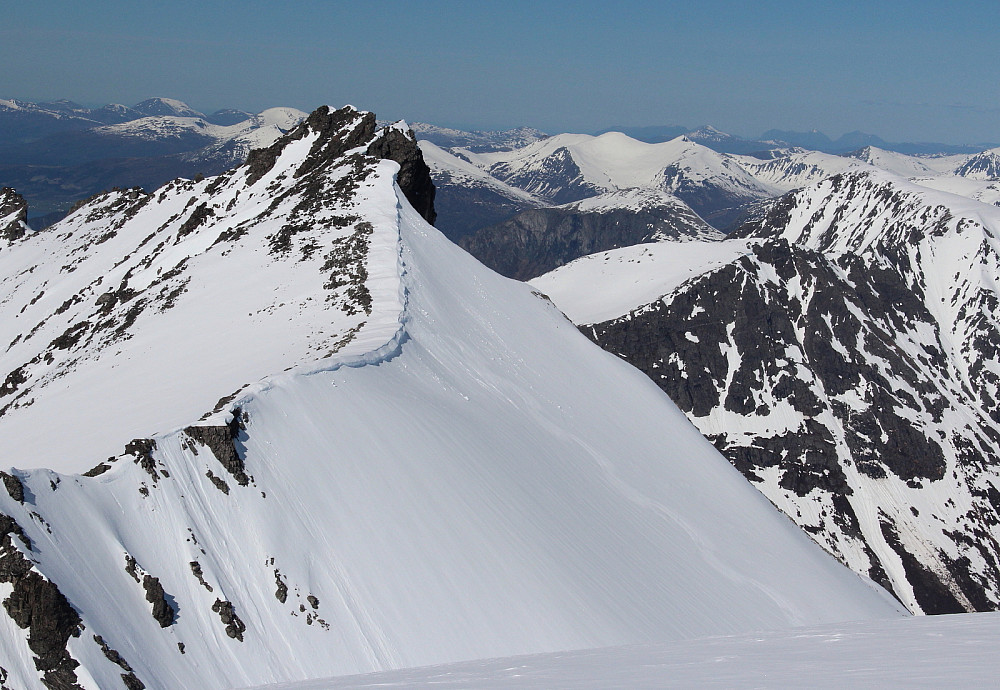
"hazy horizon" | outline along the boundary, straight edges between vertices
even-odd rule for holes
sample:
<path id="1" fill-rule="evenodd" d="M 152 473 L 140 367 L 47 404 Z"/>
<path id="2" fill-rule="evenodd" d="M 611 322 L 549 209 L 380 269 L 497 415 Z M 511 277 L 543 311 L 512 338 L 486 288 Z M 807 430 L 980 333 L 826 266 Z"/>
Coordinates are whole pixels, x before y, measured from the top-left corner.
<path id="1" fill-rule="evenodd" d="M 632 1 L 611 6 L 601 2 L 509 2 L 503 8 L 444 0 L 411 3 L 383 0 L 359 6 L 308 0 L 280 4 L 179 1 L 163 7 L 108 1 L 98 7 L 56 0 L 43 5 L 10 4 L 0 38 L 6 71 L 0 82 L 0 97 L 37 101 L 64 98 L 89 105 L 118 102 L 130 105 L 153 96 L 177 98 L 206 113 L 225 107 L 256 111 L 281 104 L 309 111 L 320 105 L 351 103 L 388 119 L 404 119 L 466 129 L 505 129 L 525 125 L 548 131 L 594 132 L 609 128 L 709 124 L 731 134 L 753 138 L 770 129 L 823 132 L 834 139 L 847 132 L 863 131 L 893 142 L 981 143 L 1000 140 L 1000 98 L 993 73 L 996 48 L 985 2 L 945 6 L 923 0 L 874 6 L 855 1 L 816 7 L 784 0 L 764 0 L 753 5 L 719 0 L 688 6 Z"/>

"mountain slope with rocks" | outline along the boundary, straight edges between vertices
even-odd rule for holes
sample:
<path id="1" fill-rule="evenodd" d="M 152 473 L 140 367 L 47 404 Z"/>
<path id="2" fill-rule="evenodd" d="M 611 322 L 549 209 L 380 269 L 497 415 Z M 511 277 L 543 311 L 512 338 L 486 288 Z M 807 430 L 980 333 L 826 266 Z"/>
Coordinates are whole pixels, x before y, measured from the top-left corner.
<path id="1" fill-rule="evenodd" d="M 1000 604 L 1000 505 L 998 385 L 1000 214 L 994 207 L 927 189 L 880 171 L 862 170 L 842 173 L 777 201 L 761 219 L 742 228 L 733 239 L 706 247 L 705 256 L 720 255 L 721 247 L 734 243 L 728 262 L 702 262 L 682 283 L 617 302 L 619 315 L 583 328 L 594 340 L 646 372 L 745 476 L 819 543 L 851 567 L 882 583 L 914 612 L 937 613 L 996 609 Z M 600 254 L 534 282 L 560 305 L 584 302 L 586 292 L 615 292 L 632 279 L 625 268 L 595 281 Z M 644 271 L 678 270 L 667 251 Z"/>
<path id="2" fill-rule="evenodd" d="M 3 239 L 0 272 L 6 282 L 3 323 L 30 326 L 7 346 L 0 432 L 18 465 L 0 476 L 0 672 L 10 688 L 233 688 L 469 659 L 664 640 L 903 615 L 892 599 L 818 549 L 743 479 L 643 375 L 593 346 L 537 291 L 486 270 L 426 223 L 434 214 L 428 173 L 404 124 L 376 130 L 374 116 L 348 108 L 318 110 L 274 145 L 253 152 L 245 165 L 214 179 L 175 183 L 152 193 L 116 192 L 94 200 L 49 230 Z M 70 405 L 63 387 L 70 380 L 79 397 Z M 54 457 L 64 472 L 43 466 Z"/>

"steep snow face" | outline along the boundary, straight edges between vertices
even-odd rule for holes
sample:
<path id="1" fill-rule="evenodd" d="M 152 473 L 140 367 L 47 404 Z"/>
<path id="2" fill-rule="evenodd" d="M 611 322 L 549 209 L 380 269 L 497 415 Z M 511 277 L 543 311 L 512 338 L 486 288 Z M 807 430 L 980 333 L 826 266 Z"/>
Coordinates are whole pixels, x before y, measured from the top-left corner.
<path id="1" fill-rule="evenodd" d="M 735 257 L 667 291 L 661 299 L 642 299 L 621 316 L 584 329 L 598 342 L 642 369 L 668 393 L 715 444 L 775 504 L 845 563 L 885 584 L 914 611 L 931 613 L 996 609 L 1000 601 L 997 456 L 1000 307 L 997 296 L 1000 214 L 994 207 L 925 189 L 884 172 L 845 172 L 780 200 L 763 220 L 740 231 L 751 244 L 733 247 Z M 560 304 L 560 272 L 575 291 L 588 285 L 569 267 L 538 284 Z M 597 272 L 590 273 L 591 294 L 629 289 L 602 283 Z M 663 252 L 664 274 L 683 270 Z M 627 281 L 626 275 L 610 273 L 610 280 Z"/>
<path id="2" fill-rule="evenodd" d="M 114 687 L 129 675 L 149 688 L 234 687 L 486 657 L 683 638 L 902 614 L 894 601 L 823 553 L 742 479 L 643 375 L 589 343 L 563 315 L 529 286 L 497 277 L 425 223 L 402 195 L 411 159 L 405 156 L 394 188 L 394 163 L 376 161 L 365 151 L 384 150 L 367 114 L 322 109 L 272 149 L 254 153 L 247 165 L 221 178 L 165 188 L 134 211 L 129 204 L 104 219 L 114 237 L 84 244 L 74 271 L 47 271 L 23 254 L 19 276 L 49 276 L 46 294 L 63 289 L 81 297 L 58 316 L 97 324 L 97 289 L 76 286 L 92 255 L 106 255 L 106 285 L 117 288 L 109 314 L 142 298 L 155 308 L 157 266 L 169 273 L 185 255 L 189 289 L 162 315 L 143 310 L 109 349 L 133 350 L 153 333 L 183 351 L 186 339 L 219 368 L 251 376 L 244 361 L 262 339 L 295 366 L 241 390 L 205 421 L 160 421 L 135 441 L 115 416 L 93 421 L 114 428 L 126 452 L 84 476 L 20 469 L 1 476 L 0 581 L 0 657 L 13 687 L 40 687 L 39 676 L 67 687 Z M 79 357 L 75 370 L 53 361 L 87 387 L 117 370 L 90 356 L 93 325 L 68 350 Z M 187 370 L 166 362 L 174 388 L 198 387 L 202 411 L 233 388 L 223 381 L 213 392 L 196 379 L 215 375 L 208 365 Z M 137 246 L 140 259 L 126 279 L 115 272 L 123 250 L 113 243 L 146 213 L 152 239 Z M 117 196 L 87 206 L 52 233 L 72 249 L 78 232 L 100 237 L 91 214 L 123 201 Z M 346 346 L 312 351 L 300 341 L 311 327 L 352 328 L 365 322 Z M 65 434 L 78 440 L 68 452 L 80 467 L 106 457 L 77 427 L 36 440 L 39 451 Z M 181 237 L 187 214 L 167 222 L 156 207 L 197 209 L 202 203 L 216 214 Z M 102 406 L 109 387 L 81 400 L 69 416 Z M 260 217 L 235 216 L 211 232 L 198 229 L 256 203 Z M 165 409 L 172 393 L 145 387 L 148 406 Z M 294 298 L 293 314 L 320 317 L 305 328 L 280 309 Z M 11 256 L 45 239 L 40 233 L 0 252 Z M 12 425 L 29 434 L 32 424 L 71 421 L 56 415 Z M 43 405 L 42 376 L 31 369 L 28 382 Z M 321 261 L 346 236 L 348 252 Z M 215 275 L 217 291 L 192 293 L 209 278 Z M 273 331 L 252 315 L 271 311 Z M 358 218 L 345 225 L 332 222 L 348 213 Z"/>
<path id="3" fill-rule="evenodd" d="M 91 202 L 54 227 L 30 235 L 0 251 L 0 283 L 4 297 L 0 309 L 0 377 L 0 441 L 6 462 L 22 467 L 43 467 L 75 472 L 121 450 L 123 440 L 179 425 L 200 416 L 210 398 L 229 394 L 267 374 L 328 356 L 355 338 L 366 344 L 368 329 L 380 333 L 386 324 L 368 317 L 373 308 L 394 324 L 388 305 L 399 303 L 393 276 L 378 284 L 365 281 L 371 259 L 384 266 L 395 242 L 394 198 L 378 180 L 392 178 L 392 164 L 365 168 L 361 150 L 306 178 L 301 171 L 334 139 L 359 147 L 372 124 L 361 114 L 339 116 L 341 130 L 322 139 L 318 122 L 306 127 L 271 160 L 261 153 L 249 164 L 223 176 L 199 181 L 175 181 L 150 196 L 135 190 L 111 192 Z"/>

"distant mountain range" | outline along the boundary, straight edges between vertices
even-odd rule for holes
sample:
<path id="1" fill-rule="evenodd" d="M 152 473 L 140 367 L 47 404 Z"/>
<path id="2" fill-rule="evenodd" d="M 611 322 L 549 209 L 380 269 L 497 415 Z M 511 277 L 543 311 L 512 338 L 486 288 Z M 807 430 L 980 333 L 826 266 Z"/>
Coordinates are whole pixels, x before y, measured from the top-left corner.
<path id="1" fill-rule="evenodd" d="M 62 217 L 76 202 L 109 188 L 138 186 L 151 190 L 174 178 L 217 174 L 243 161 L 252 148 L 265 147 L 301 121 L 306 113 L 290 108 L 272 108 L 258 114 L 235 110 L 221 110 L 207 116 L 174 99 L 152 98 L 130 107 L 114 104 L 91 110 L 66 100 L 39 104 L 0 99 L 0 185 L 16 187 L 29 204 L 30 223 L 38 228 Z"/>
<path id="2" fill-rule="evenodd" d="M 1000 143 L 988 143 L 961 145 L 927 142 L 889 142 L 876 135 L 855 131 L 847 133 L 834 140 L 820 131 L 801 132 L 773 129 L 766 131 L 758 138 L 746 138 L 726 133 L 707 125 L 694 129 L 676 125 L 648 127 L 614 127 L 601 130 L 596 135 L 614 131 L 622 132 L 633 138 L 650 143 L 659 143 L 683 135 L 719 152 L 726 153 L 746 154 L 790 147 L 799 147 L 811 150 L 836 154 L 848 153 L 867 146 L 875 146 L 882 149 L 913 155 L 955 154 L 969 154 L 1000 146 Z"/>

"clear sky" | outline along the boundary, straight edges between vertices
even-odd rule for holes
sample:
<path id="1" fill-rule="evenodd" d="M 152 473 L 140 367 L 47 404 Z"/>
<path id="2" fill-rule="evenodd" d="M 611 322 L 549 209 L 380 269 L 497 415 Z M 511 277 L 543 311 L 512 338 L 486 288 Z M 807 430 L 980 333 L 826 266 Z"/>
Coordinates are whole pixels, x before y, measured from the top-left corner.
<path id="1" fill-rule="evenodd" d="M 255 111 L 280 104 L 310 110 L 321 104 L 352 104 L 385 117 L 480 129 L 531 125 L 547 131 L 591 132 L 613 126 L 711 125 L 736 134 L 755 137 L 767 129 L 820 130 L 834 137 L 856 128 L 893 140 L 961 142 L 1000 141 L 1000 43 L 996 36 L 998 4 L 993 2 L 783 0 L 651 2 L 478 0 L 222 1 L 0 0 L 0 97 L 33 100 L 68 98 L 91 106 L 114 102 L 131 104 L 155 95 L 180 99 L 205 112 L 230 106 Z"/>

